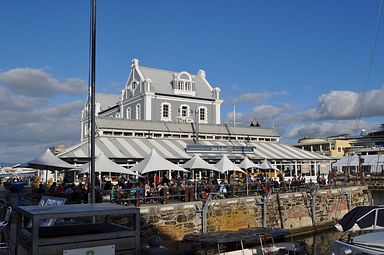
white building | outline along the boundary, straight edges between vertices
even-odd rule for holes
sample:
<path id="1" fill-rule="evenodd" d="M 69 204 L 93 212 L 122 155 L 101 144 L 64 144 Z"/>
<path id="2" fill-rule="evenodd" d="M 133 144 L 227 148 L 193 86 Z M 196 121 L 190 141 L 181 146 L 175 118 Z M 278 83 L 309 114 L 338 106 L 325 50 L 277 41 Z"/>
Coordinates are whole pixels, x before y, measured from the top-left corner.
<path id="1" fill-rule="evenodd" d="M 246 156 L 255 162 L 267 159 L 289 176 L 303 174 L 314 175 L 319 171 L 326 173 L 330 170 L 330 158 L 279 143 L 280 136 L 271 128 L 264 128 L 257 126 L 235 126 L 221 123 L 221 105 L 222 101 L 219 88 L 213 88 L 206 78 L 205 71 L 199 70 L 196 75 L 185 71 L 175 72 L 139 66 L 139 60 L 133 59 L 129 76 L 126 84 L 120 95 L 96 93 L 96 153 L 102 152 L 108 157 L 118 163 L 126 165 L 134 164 L 147 156 L 152 148 L 156 148 L 162 156 L 176 163 L 183 163 L 197 154 L 211 163 L 216 163 L 224 154 L 237 163 Z M 89 108 L 87 102 L 82 112 L 81 121 L 81 143 L 67 150 L 59 156 L 69 161 L 82 163 L 89 160 L 88 148 Z"/>

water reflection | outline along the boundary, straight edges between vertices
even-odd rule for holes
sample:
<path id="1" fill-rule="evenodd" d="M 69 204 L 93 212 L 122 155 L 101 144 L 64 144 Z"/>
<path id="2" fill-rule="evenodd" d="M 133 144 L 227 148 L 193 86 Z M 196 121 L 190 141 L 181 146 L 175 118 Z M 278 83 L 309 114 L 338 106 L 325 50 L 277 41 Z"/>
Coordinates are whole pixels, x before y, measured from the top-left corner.
<path id="1" fill-rule="evenodd" d="M 304 240 L 307 244 L 308 245 L 310 250 L 310 254 L 317 255 L 329 255 L 330 253 L 330 249 L 334 241 L 342 237 L 343 233 L 339 232 L 335 229 L 331 229 L 323 231 L 322 231 L 318 233 L 314 233 L 313 235 L 309 236 L 294 238 L 297 240 Z"/>

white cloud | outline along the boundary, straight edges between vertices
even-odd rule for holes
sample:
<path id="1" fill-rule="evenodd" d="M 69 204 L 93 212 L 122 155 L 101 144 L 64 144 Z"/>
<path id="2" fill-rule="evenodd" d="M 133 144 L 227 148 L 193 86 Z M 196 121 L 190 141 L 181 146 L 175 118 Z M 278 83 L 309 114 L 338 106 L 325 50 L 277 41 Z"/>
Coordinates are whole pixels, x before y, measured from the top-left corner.
<path id="1" fill-rule="evenodd" d="M 362 101 L 362 94 L 350 91 L 333 91 L 319 96 L 318 101 L 318 105 L 316 109 L 309 109 L 298 116 L 297 118 L 315 120 L 340 120 L 356 119 L 360 113 L 360 105 Z M 367 91 L 364 99 L 361 117 L 371 117 L 384 115 L 384 88 Z"/>
<path id="2" fill-rule="evenodd" d="M 79 95 L 85 91 L 87 87 L 85 82 L 83 80 L 76 78 L 70 78 L 60 81 L 54 78 L 48 73 L 44 69 L 22 68 L 16 68 L 8 71 L 0 72 L 0 86 L 7 88 L 11 92 L 20 95 L 31 97 L 49 97 L 60 94 L 64 94 Z"/>
<path id="3" fill-rule="evenodd" d="M 282 96 L 287 96 L 288 94 L 288 92 L 283 90 L 283 91 L 268 92 L 252 93 L 245 93 L 239 96 L 235 97 L 233 97 L 229 99 L 232 104 L 241 104 L 254 103 L 258 103 L 261 101 L 263 101 L 273 96 L 277 96 L 275 97 Z"/>
<path id="4" fill-rule="evenodd" d="M 290 139 L 299 139 L 305 137 L 325 137 L 338 135 L 343 134 L 347 134 L 351 135 L 356 133 L 356 131 L 358 135 L 360 129 L 364 128 L 368 130 L 373 130 L 378 128 L 377 123 L 368 121 L 360 121 L 358 127 L 356 127 L 356 120 L 342 120 L 340 121 L 313 122 L 309 123 L 299 123 L 293 126 L 287 133 L 286 137 Z"/>
<path id="5" fill-rule="evenodd" d="M 264 92 L 260 92 L 262 93 L 247 93 L 240 95 L 241 96 L 231 98 L 231 102 L 236 104 L 253 103 L 263 100 L 269 97 L 270 95 L 271 94 Z"/>
<path id="6" fill-rule="evenodd" d="M 4 111 L 13 110 L 11 111 L 20 110 L 27 110 L 36 105 L 38 105 L 43 104 L 47 102 L 47 100 L 43 98 L 32 98 L 20 95 L 16 95 L 12 94 L 9 90 L 0 87 L 0 108 Z"/>
<path id="7" fill-rule="evenodd" d="M 250 116 L 246 114 L 238 112 L 238 113 L 235 114 L 235 117 L 236 123 L 245 123 L 249 122 L 250 118 Z M 232 123 L 234 119 L 234 115 L 233 112 L 227 112 L 225 119 L 226 122 L 230 122 Z"/>
<path id="8" fill-rule="evenodd" d="M 359 129 L 363 128 L 369 131 L 377 129 L 382 121 L 372 118 L 373 117 L 382 117 L 384 114 L 384 88 L 367 91 L 365 98 L 361 119 L 357 128 L 356 121 L 359 111 L 362 95 L 352 91 L 332 91 L 328 93 L 320 95 L 317 102 L 317 107 L 300 111 L 300 105 L 296 102 L 292 104 L 287 103 L 282 105 L 262 104 L 257 104 L 248 112 L 238 110 L 236 113 L 236 123 L 248 124 L 251 120 L 256 119 L 260 123 L 262 127 L 274 127 L 281 136 L 283 141 L 291 140 L 289 142 L 305 137 L 324 137 L 342 134 L 354 134 L 359 133 Z M 233 121 L 233 113 L 229 113 L 225 116 L 227 121 Z"/>
<path id="9" fill-rule="evenodd" d="M 283 112 L 284 109 L 280 107 L 270 105 L 266 105 L 265 104 L 261 105 L 258 105 L 253 108 L 251 114 L 258 120 L 272 120 L 274 119 Z"/>
<path id="10" fill-rule="evenodd" d="M 80 115 L 84 102 L 78 99 L 77 95 L 81 93 L 84 86 L 85 82 L 80 79 L 74 78 L 59 81 L 43 70 L 37 69 L 26 68 L 22 69 L 15 69 L 8 71 L 0 72 L 0 106 L 2 110 L 0 112 L 0 133 L 0 162 L 18 162 L 28 160 L 38 155 L 48 147 L 55 146 L 62 144 L 69 146 L 79 142 L 80 138 Z M 56 96 L 55 102 L 50 101 L 52 96 Z"/>

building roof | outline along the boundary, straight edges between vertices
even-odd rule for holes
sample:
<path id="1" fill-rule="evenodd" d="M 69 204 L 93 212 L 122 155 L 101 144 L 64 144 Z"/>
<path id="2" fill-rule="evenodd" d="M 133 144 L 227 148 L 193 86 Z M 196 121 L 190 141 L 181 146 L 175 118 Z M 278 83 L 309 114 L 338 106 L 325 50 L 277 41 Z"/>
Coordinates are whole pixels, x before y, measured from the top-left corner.
<path id="1" fill-rule="evenodd" d="M 96 126 L 100 129 L 108 129 L 131 130 L 140 130 L 152 132 L 165 132 L 165 131 L 177 133 L 194 133 L 194 123 L 171 122 L 167 122 L 135 120 L 119 119 L 109 118 L 105 118 L 97 117 L 96 120 Z M 250 127 L 246 126 L 235 126 L 227 124 L 199 124 L 198 127 L 201 134 L 231 135 L 257 136 L 278 137 L 279 136 L 274 129 L 270 128 Z"/>
<path id="2" fill-rule="evenodd" d="M 100 111 L 102 111 L 106 110 L 111 107 L 115 106 L 120 100 L 120 95 L 116 94 L 100 93 L 96 93 L 95 96 L 95 101 L 100 104 Z"/>
<path id="3" fill-rule="evenodd" d="M 175 72 L 159 69 L 144 67 L 140 66 L 139 68 L 143 75 L 145 79 L 151 79 L 152 81 L 151 85 L 154 90 L 155 94 L 161 94 L 174 95 L 172 85 L 172 81 L 174 80 L 174 76 Z M 198 98 L 210 99 L 213 100 L 214 98 L 212 94 L 212 88 L 210 84 L 202 76 L 190 74 L 194 78 L 195 88 L 195 93 L 196 91 L 195 97 Z"/>
<path id="4" fill-rule="evenodd" d="M 96 150 L 96 154 L 103 152 L 108 158 L 121 159 L 133 159 L 140 160 L 148 156 L 152 148 L 156 148 L 160 155 L 165 158 L 171 160 L 177 160 L 182 159 L 187 160 L 197 155 L 205 159 L 219 160 L 223 155 L 227 155 L 230 159 L 243 159 L 244 155 L 253 160 L 260 160 L 264 159 L 273 160 L 304 160 L 313 161 L 332 160 L 331 158 L 306 151 L 287 145 L 276 143 L 253 142 L 248 143 L 237 141 L 201 141 L 198 145 L 213 146 L 252 146 L 255 148 L 253 153 L 229 153 L 226 151 L 201 153 L 190 153 L 186 151 L 187 145 L 194 144 L 193 139 L 155 139 L 124 137 L 97 137 L 95 142 Z M 65 150 L 67 151 L 58 155 L 61 158 L 88 158 L 89 145 L 86 141 Z"/>

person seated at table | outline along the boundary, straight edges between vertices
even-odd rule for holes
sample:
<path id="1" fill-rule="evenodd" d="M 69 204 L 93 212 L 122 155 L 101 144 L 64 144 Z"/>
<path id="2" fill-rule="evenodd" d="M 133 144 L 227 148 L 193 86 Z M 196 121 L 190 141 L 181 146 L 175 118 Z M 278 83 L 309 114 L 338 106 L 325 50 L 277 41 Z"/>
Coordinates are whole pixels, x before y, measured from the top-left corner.
<path id="1" fill-rule="evenodd" d="M 126 187 L 126 182 L 125 178 L 121 175 L 120 175 L 117 182 L 119 183 L 117 184 L 121 186 L 121 188 L 125 189 Z"/>
<path id="2" fill-rule="evenodd" d="M 263 186 L 260 180 L 258 179 L 257 178 L 255 185 L 256 191 L 258 195 L 261 195 L 263 191 Z"/>
<path id="3" fill-rule="evenodd" d="M 44 194 L 45 193 L 45 189 L 44 184 L 40 183 L 38 188 L 37 191 L 38 194 Z"/>
<path id="4" fill-rule="evenodd" d="M 149 180 L 145 183 L 144 189 L 145 187 L 145 196 L 147 197 L 151 195 L 151 184 Z"/>
<path id="5" fill-rule="evenodd" d="M 59 183 L 55 190 L 55 193 L 59 193 L 60 194 L 64 193 L 64 186 L 60 183 Z"/>
<path id="6" fill-rule="evenodd" d="M 115 192 L 114 199 L 116 203 L 120 204 L 123 196 L 123 190 L 121 185 L 118 184 L 114 187 L 116 187 Z"/>
<path id="7" fill-rule="evenodd" d="M 57 186 L 56 182 L 53 182 L 48 190 L 49 193 L 54 193 L 56 188 L 57 188 Z"/>
<path id="8" fill-rule="evenodd" d="M 222 193 L 227 193 L 229 186 L 228 182 L 226 179 L 220 183 L 219 188 L 219 192 Z"/>

